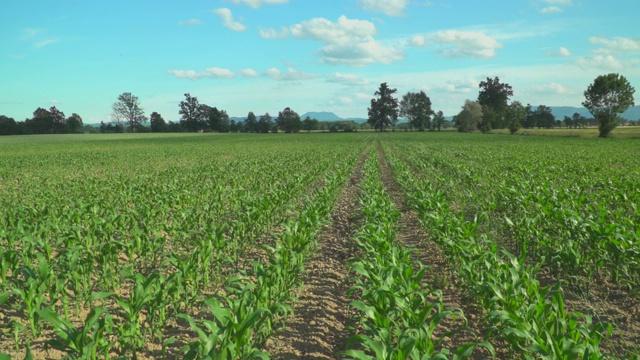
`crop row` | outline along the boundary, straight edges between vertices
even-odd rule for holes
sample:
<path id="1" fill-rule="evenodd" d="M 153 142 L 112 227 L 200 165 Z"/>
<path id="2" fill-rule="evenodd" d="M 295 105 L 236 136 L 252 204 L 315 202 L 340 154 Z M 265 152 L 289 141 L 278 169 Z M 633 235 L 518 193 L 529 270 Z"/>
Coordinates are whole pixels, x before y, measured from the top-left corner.
<path id="1" fill-rule="evenodd" d="M 525 145 L 517 142 L 451 143 L 444 149 L 437 144 L 405 142 L 398 145 L 395 151 L 402 154 L 409 167 L 420 176 L 433 179 L 434 187 L 445 192 L 445 197 L 455 206 L 465 212 L 465 218 L 470 219 L 479 214 L 478 222 L 483 231 L 489 233 L 516 253 L 524 252 L 531 261 L 544 260 L 543 267 L 566 281 L 574 288 L 588 294 L 592 284 L 603 279 L 622 287 L 632 296 L 640 291 L 640 214 L 636 206 L 640 201 L 640 176 L 637 158 L 628 155 L 623 144 L 586 144 L 576 143 L 571 146 L 547 142 L 527 141 Z"/>
<path id="2" fill-rule="evenodd" d="M 509 356 L 530 359 L 538 358 L 561 359 L 600 359 L 605 357 L 600 348 L 600 342 L 611 333 L 611 325 L 604 323 L 593 323 L 589 316 L 566 309 L 560 283 L 543 287 L 536 278 L 544 262 L 527 262 L 526 250 L 517 257 L 498 244 L 485 233 L 479 231 L 482 213 L 478 213 L 471 219 L 447 199 L 447 194 L 438 188 L 445 178 L 438 175 L 441 170 L 426 157 L 421 161 L 414 157 L 411 161 L 400 160 L 391 145 L 386 145 L 388 161 L 395 175 L 434 241 L 442 248 L 454 273 L 462 280 L 463 286 L 484 311 L 484 319 L 488 330 L 485 335 L 487 341 L 501 340 L 508 344 Z M 419 166 L 419 175 L 414 173 Z M 428 173 L 430 177 L 420 176 Z"/>
<path id="3" fill-rule="evenodd" d="M 455 350 L 454 354 L 441 345 L 443 338 L 453 331 L 460 331 L 466 323 L 466 318 L 460 309 L 446 306 L 443 302 L 441 292 L 426 283 L 424 276 L 428 268 L 416 260 L 412 260 L 412 252 L 398 243 L 396 237 L 400 213 L 391 200 L 381 181 L 380 166 L 377 157 L 370 156 L 364 164 L 360 196 L 360 211 L 363 216 L 363 224 L 354 240 L 359 249 L 359 254 L 351 264 L 355 284 L 350 291 L 351 296 L 358 298 L 349 304 L 355 311 L 355 333 L 348 341 L 346 355 L 353 359 L 448 359 L 468 358 L 477 344 L 468 343 Z M 442 323 L 448 318 L 452 318 L 455 329 L 444 330 Z M 480 343 L 490 348 L 489 343 Z"/>
<path id="4" fill-rule="evenodd" d="M 204 325 L 198 309 L 205 303 L 210 315 L 227 313 L 216 326 L 227 326 L 226 344 L 232 344 L 239 353 L 257 349 L 237 343 L 233 337 L 249 336 L 256 345 L 270 332 L 246 328 L 244 334 L 232 334 L 229 326 L 240 317 L 246 318 L 247 304 L 252 301 L 261 322 L 268 325 L 287 314 L 287 309 L 263 308 L 266 303 L 281 304 L 278 293 L 271 285 L 276 282 L 296 285 L 291 276 L 281 279 L 276 266 L 292 266 L 290 273 L 296 275 L 302 264 L 285 244 L 297 244 L 304 238 L 312 238 L 335 194 L 358 155 L 344 156 L 347 144 L 327 146 L 305 145 L 310 150 L 302 157 L 295 147 L 244 148 L 229 157 L 201 158 L 212 152 L 230 154 L 224 143 L 206 147 L 199 143 L 189 149 L 157 147 L 169 155 L 152 163 L 131 163 L 127 166 L 117 159 L 122 148 L 112 149 L 115 160 L 108 156 L 95 170 L 79 168 L 77 173 L 55 173 L 56 166 L 72 168 L 64 151 L 49 156 L 51 173 L 8 167 L 4 174 L 9 184 L 28 173 L 20 191 L 10 185 L 0 189 L 6 193 L 0 229 L 0 307 L 7 315 L 0 318 L 0 331 L 13 341 L 16 353 L 28 353 L 31 343 L 45 336 L 48 344 L 78 357 L 114 355 L 136 357 L 141 349 L 157 348 L 156 356 L 175 350 L 180 342 L 191 342 L 182 352 L 192 354 L 204 351 L 184 332 L 190 323 L 200 336 Z M 276 244 L 264 249 L 263 262 L 252 262 L 256 241 Z M 22 155 L 14 155 L 0 165 L 5 166 L 26 160 Z M 265 161 L 255 155 L 263 151 L 272 151 L 272 161 Z M 166 336 L 167 328 L 172 332 L 183 336 Z M 279 234 L 277 242 L 266 234 Z M 144 153 L 133 159 L 150 159 Z M 220 353 L 221 343 L 211 348 Z M 58 335 L 51 337 L 51 329 L 55 329 Z"/>

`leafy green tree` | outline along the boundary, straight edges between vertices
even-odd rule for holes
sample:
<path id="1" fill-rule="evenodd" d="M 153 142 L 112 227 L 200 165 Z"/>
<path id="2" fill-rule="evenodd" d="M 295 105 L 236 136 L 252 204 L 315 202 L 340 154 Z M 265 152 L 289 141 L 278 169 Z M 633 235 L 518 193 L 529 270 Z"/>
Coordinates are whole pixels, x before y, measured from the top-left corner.
<path id="1" fill-rule="evenodd" d="M 67 118 L 66 121 L 66 131 L 64 132 L 73 133 L 78 133 L 83 131 L 83 121 L 81 117 L 81 116 L 76 113 L 72 113 L 72 115 Z"/>
<path id="2" fill-rule="evenodd" d="M 397 99 L 393 97 L 393 94 L 397 92 L 397 89 L 393 89 L 389 88 L 386 82 L 385 83 L 381 83 L 379 89 L 373 94 L 378 97 L 371 100 L 371 105 L 368 109 L 368 123 L 377 131 L 384 131 L 386 127 L 393 126 L 397 123 L 399 113 L 398 109 L 399 105 Z"/>
<path id="3" fill-rule="evenodd" d="M 253 112 L 249 112 L 245 121 L 245 125 L 247 133 L 248 132 L 258 132 L 258 122 L 256 117 L 254 113 Z"/>
<path id="4" fill-rule="evenodd" d="M 483 108 L 483 112 L 484 116 L 479 127 L 485 132 L 493 128 L 498 129 L 505 127 L 504 114 L 508 105 L 509 98 L 513 95 L 512 87 L 506 83 L 501 83 L 499 78 L 497 76 L 492 79 L 487 77 L 486 81 L 480 82 L 479 87 L 481 89 L 478 95 L 478 102 Z"/>
<path id="5" fill-rule="evenodd" d="M 570 117 L 565 115 L 563 119 L 563 124 L 564 122 L 565 127 L 569 129 L 574 127 L 574 123 L 572 117 Z"/>
<path id="6" fill-rule="evenodd" d="M 2 115 L 0 115 L 0 135 L 16 135 L 18 132 L 18 125 L 15 119 Z"/>
<path id="7" fill-rule="evenodd" d="M 226 110 L 220 110 L 220 120 L 218 128 L 213 130 L 223 133 L 227 133 L 230 132 L 230 118 Z"/>
<path id="8" fill-rule="evenodd" d="M 586 100 L 581 104 L 586 107 L 599 123 L 599 137 L 607 138 L 610 133 L 619 123 L 619 115 L 635 104 L 633 95 L 635 90 L 624 76 L 615 73 L 611 73 L 606 75 L 599 75 L 583 94 Z"/>
<path id="9" fill-rule="evenodd" d="M 278 129 L 282 130 L 287 133 L 298 132 L 302 129 L 302 122 L 299 115 L 294 111 L 287 106 L 283 111 L 279 112 L 278 117 L 276 121 Z"/>
<path id="10" fill-rule="evenodd" d="M 166 123 L 161 114 L 157 113 L 158 112 L 153 112 L 150 116 L 150 124 L 151 132 L 164 132 L 166 128 Z"/>
<path id="11" fill-rule="evenodd" d="M 482 108 L 482 115 L 479 119 L 477 123 L 477 128 L 483 133 L 487 133 L 493 128 L 497 118 L 499 116 L 492 107 L 484 106 Z"/>
<path id="12" fill-rule="evenodd" d="M 313 118 L 313 119 L 308 116 L 302 121 L 302 129 L 307 131 L 308 133 L 312 130 L 318 130 L 319 126 L 319 122 L 317 119 Z"/>
<path id="13" fill-rule="evenodd" d="M 431 128 L 431 117 L 434 113 L 431 107 L 432 104 L 430 99 L 424 91 L 418 92 L 407 92 L 402 98 L 400 102 L 400 115 L 406 117 L 409 121 L 410 126 L 420 131 Z"/>
<path id="14" fill-rule="evenodd" d="M 458 130 L 460 132 L 472 132 L 477 130 L 477 126 L 478 122 L 482 119 L 483 109 L 481 105 L 476 101 L 472 101 L 467 99 L 462 107 L 461 111 L 454 117 L 454 125 Z"/>
<path id="15" fill-rule="evenodd" d="M 26 134 L 50 134 L 54 132 L 54 127 L 53 118 L 50 111 L 44 108 L 39 107 L 35 110 L 31 119 L 26 119 L 24 125 Z"/>
<path id="16" fill-rule="evenodd" d="M 268 112 L 262 115 L 261 115 L 258 122 L 257 127 L 258 132 L 263 133 L 267 133 L 272 129 L 273 123 L 272 117 L 270 116 Z"/>
<path id="17" fill-rule="evenodd" d="M 511 134 L 515 134 L 521 127 L 524 120 L 527 114 L 527 108 L 518 101 L 513 101 L 507 108 L 505 112 L 505 120 L 508 128 Z"/>
<path id="18" fill-rule="evenodd" d="M 581 128 L 586 128 L 587 125 L 589 121 L 586 117 L 576 112 L 576 113 L 573 114 L 572 118 L 574 127 L 576 128 L 580 127 Z"/>
<path id="19" fill-rule="evenodd" d="M 65 131 L 66 119 L 64 113 L 56 108 L 57 107 L 53 106 L 49 109 L 49 114 L 50 120 L 52 124 L 52 133 L 61 134 L 67 132 Z"/>
<path id="20" fill-rule="evenodd" d="M 445 123 L 446 120 L 442 111 L 437 111 L 439 112 L 435 113 L 433 120 L 433 125 L 434 130 L 441 131 L 441 129 Z"/>
<path id="21" fill-rule="evenodd" d="M 209 129 L 216 132 L 225 133 L 230 131 L 230 123 L 228 114 L 224 110 L 220 110 L 216 107 L 212 107 L 202 104 L 200 107 L 201 112 L 204 116 L 208 125 Z"/>
<path id="22" fill-rule="evenodd" d="M 118 96 L 118 101 L 112 105 L 113 115 L 117 123 L 124 121 L 128 123 L 131 132 L 135 132 L 136 127 L 135 126 L 147 120 L 143 110 L 140 106 L 139 98 L 128 91 Z"/>
<path id="23" fill-rule="evenodd" d="M 180 123 L 183 127 L 185 129 L 190 132 L 195 132 L 204 129 L 206 126 L 206 108 L 199 104 L 197 97 L 193 97 L 188 93 L 184 93 L 185 100 L 181 101 L 179 105 L 180 108 L 179 113 L 181 116 Z"/>
<path id="24" fill-rule="evenodd" d="M 546 129 L 553 128 L 556 124 L 555 117 L 552 112 L 551 108 L 545 105 L 539 105 L 533 113 L 534 122 L 538 128 L 548 128 Z"/>

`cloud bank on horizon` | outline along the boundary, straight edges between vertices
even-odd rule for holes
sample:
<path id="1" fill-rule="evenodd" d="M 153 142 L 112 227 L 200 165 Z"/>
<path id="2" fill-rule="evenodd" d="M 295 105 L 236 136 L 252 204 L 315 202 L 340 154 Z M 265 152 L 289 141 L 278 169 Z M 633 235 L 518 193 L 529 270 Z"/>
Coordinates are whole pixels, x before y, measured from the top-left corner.
<path id="1" fill-rule="evenodd" d="M 152 3 L 117 1 L 102 3 L 35 0 L 27 4 L 16 2 L 6 6 L 1 15 L 0 70 L 3 80 L 0 90 L 0 114 L 23 120 L 37 108 L 54 105 L 66 113 L 79 113 L 86 123 L 108 121 L 112 104 L 123 91 L 138 95 L 147 114 L 156 111 L 169 120 L 178 120 L 178 104 L 188 92 L 202 103 L 224 109 L 231 115 L 275 113 L 288 106 L 300 113 L 311 111 L 332 111 L 344 117 L 366 117 L 368 103 L 381 81 L 398 90 L 398 97 L 408 91 L 424 90 L 431 98 L 434 108 L 454 116 L 466 99 L 476 99 L 479 82 L 494 75 L 513 86 L 515 100 L 532 104 L 580 106 L 584 91 L 597 75 L 614 72 L 624 75 L 636 87 L 640 87 L 640 35 L 635 28 L 635 15 L 640 7 L 625 0 L 611 0 L 605 4 L 596 0 L 520 0 L 488 5 L 477 1 L 375 0 L 212 0 L 207 2 L 158 0 Z"/>

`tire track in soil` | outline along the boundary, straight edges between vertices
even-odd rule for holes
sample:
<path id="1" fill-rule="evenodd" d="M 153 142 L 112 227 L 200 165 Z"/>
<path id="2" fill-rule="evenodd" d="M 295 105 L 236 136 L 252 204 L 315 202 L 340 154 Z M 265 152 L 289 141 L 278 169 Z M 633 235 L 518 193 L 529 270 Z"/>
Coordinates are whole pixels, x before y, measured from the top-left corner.
<path id="1" fill-rule="evenodd" d="M 319 237 L 315 255 L 307 261 L 305 274 L 303 276 L 304 285 L 294 306 L 294 315 L 287 320 L 285 329 L 272 340 L 268 342 L 265 350 L 275 359 L 287 360 L 300 359 L 339 359 L 350 334 L 346 328 L 350 320 L 348 290 L 351 285 L 349 279 L 348 259 L 352 256 L 352 247 L 350 241 L 358 222 L 358 207 L 357 196 L 362 175 L 362 167 L 368 151 L 364 151 L 346 186 L 342 189 L 331 215 L 331 220 Z"/>
<path id="2" fill-rule="evenodd" d="M 453 276 L 452 271 L 440 247 L 429 239 L 427 230 L 422 227 L 416 212 L 410 209 L 401 190 L 396 182 L 386 161 L 384 152 L 378 139 L 377 149 L 381 170 L 383 183 L 390 197 L 402 214 L 399 223 L 400 230 L 396 239 L 408 249 L 413 249 L 415 258 L 428 267 L 424 280 L 432 287 L 441 291 L 443 303 L 447 306 L 461 308 L 468 322 L 466 326 L 474 333 L 461 330 L 461 321 L 455 322 L 450 317 L 440 324 L 441 330 L 436 330 L 436 338 L 447 332 L 452 332 L 449 336 L 445 336 L 441 348 L 448 348 L 452 353 L 458 347 L 470 342 L 480 341 L 486 330 L 482 325 L 482 310 L 473 304 L 466 300 L 467 295 L 456 286 L 457 279 Z M 492 358 L 490 352 L 482 347 L 475 347 L 471 359 L 483 360 Z M 509 359 L 509 354 L 507 349 L 492 341 L 498 359 Z"/>

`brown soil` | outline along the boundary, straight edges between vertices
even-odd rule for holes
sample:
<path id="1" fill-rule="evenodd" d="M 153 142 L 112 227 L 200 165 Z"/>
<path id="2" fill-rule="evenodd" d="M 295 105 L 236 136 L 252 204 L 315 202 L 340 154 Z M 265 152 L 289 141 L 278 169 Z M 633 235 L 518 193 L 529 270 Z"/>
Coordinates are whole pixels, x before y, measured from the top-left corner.
<path id="1" fill-rule="evenodd" d="M 273 359 L 336 359 L 340 358 L 349 334 L 346 329 L 349 319 L 349 300 L 347 293 L 350 286 L 347 260 L 351 257 L 350 239 L 357 222 L 357 193 L 362 173 L 363 155 L 348 184 L 343 189 L 331 215 L 332 221 L 326 227 L 318 239 L 318 246 L 315 250 L 315 255 L 307 262 L 306 273 L 303 277 L 304 286 L 299 292 L 299 297 L 294 307 L 294 316 L 288 319 L 285 330 L 267 344 L 266 350 L 272 355 Z"/>

